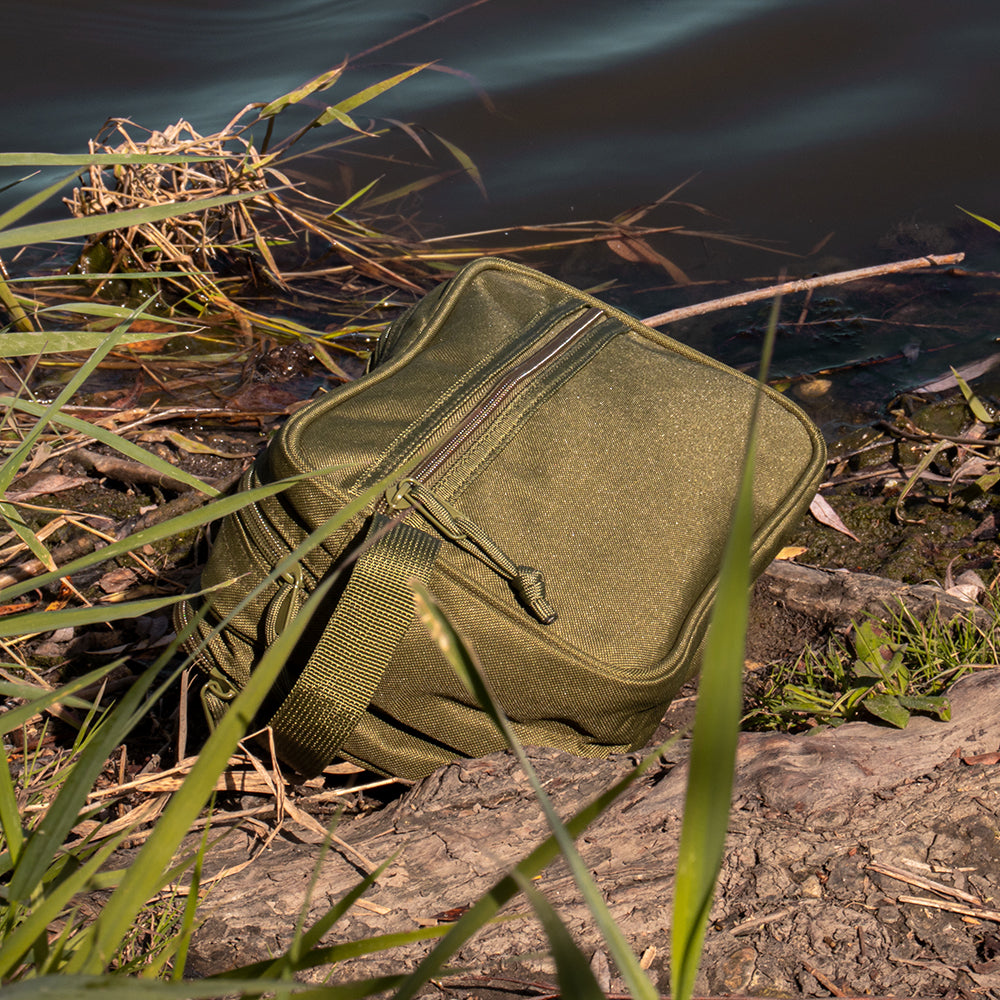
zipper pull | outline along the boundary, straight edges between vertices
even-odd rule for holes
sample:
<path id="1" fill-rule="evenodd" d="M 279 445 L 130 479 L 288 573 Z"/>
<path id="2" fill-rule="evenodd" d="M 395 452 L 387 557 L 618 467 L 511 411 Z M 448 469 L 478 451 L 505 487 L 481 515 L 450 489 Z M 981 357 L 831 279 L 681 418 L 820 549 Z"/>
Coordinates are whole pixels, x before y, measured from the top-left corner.
<path id="1" fill-rule="evenodd" d="M 543 573 L 534 567 L 516 564 L 480 527 L 443 501 L 419 481 L 405 478 L 385 495 L 391 510 L 415 509 L 445 537 L 479 559 L 508 581 L 517 598 L 543 624 L 552 624 L 559 615 L 546 597 Z"/>
<path id="2" fill-rule="evenodd" d="M 297 564 L 290 570 L 282 574 L 278 581 L 278 592 L 269 603 L 264 616 L 264 630 L 266 643 L 269 647 L 298 614 L 306 597 L 301 566 Z"/>

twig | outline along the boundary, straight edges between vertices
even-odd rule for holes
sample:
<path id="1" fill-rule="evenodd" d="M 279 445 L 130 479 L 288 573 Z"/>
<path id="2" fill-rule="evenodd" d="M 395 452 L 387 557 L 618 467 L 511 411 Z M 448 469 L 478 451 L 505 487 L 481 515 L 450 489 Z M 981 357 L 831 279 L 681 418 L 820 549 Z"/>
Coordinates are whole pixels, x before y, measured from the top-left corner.
<path id="1" fill-rule="evenodd" d="M 976 906 L 968 906 L 949 900 L 939 900 L 928 898 L 905 896 L 898 896 L 896 902 L 914 904 L 955 913 L 961 915 L 994 922 L 1000 923 L 1000 910 L 989 909 Z"/>
<path id="2" fill-rule="evenodd" d="M 803 968 L 835 997 L 842 998 L 846 996 L 845 992 L 838 987 L 835 983 L 808 962 L 803 962 Z"/>
<path id="3" fill-rule="evenodd" d="M 949 885 L 887 865 L 876 862 L 872 862 L 866 866 L 868 870 L 923 889 L 952 897 L 976 907 L 982 906 L 982 902 L 979 898 Z"/>
<path id="4" fill-rule="evenodd" d="M 832 285 L 849 283 L 867 278 L 910 271 L 933 266 L 956 264 L 964 259 L 964 253 L 933 255 L 822 276 L 785 282 L 772 286 L 675 309 L 649 317 L 642 321 L 648 326 L 658 327 L 687 318 L 763 300 Z"/>
<path id="5" fill-rule="evenodd" d="M 744 921 L 732 927 L 731 932 L 734 936 L 743 934 L 772 922 L 775 922 L 795 912 L 795 907 L 788 907 L 766 914 L 757 916 Z"/>

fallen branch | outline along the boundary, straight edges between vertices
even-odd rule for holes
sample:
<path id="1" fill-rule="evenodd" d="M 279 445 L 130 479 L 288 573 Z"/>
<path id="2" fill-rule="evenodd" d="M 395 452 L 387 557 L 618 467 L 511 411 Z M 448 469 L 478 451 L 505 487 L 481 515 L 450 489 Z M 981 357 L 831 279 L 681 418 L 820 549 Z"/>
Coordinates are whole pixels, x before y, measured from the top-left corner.
<path id="1" fill-rule="evenodd" d="M 746 305 L 754 302 L 831 285 L 844 284 L 873 277 L 910 271 L 927 267 L 956 264 L 964 260 L 964 252 L 944 255 L 933 255 L 806 279 L 801 279 L 675 309 L 649 317 L 642 321 L 648 326 L 657 327 L 680 320 L 724 309 Z"/>

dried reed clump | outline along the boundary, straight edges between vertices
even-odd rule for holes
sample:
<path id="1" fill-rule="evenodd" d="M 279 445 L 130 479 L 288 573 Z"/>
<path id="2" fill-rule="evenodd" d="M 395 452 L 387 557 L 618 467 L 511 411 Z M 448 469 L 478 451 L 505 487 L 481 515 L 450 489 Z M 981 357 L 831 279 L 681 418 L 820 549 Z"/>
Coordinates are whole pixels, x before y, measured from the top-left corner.
<path id="1" fill-rule="evenodd" d="M 112 167 L 90 166 L 66 202 L 73 216 L 82 217 L 229 195 L 258 192 L 243 200 L 160 221 L 109 231 L 91 238 L 84 250 L 83 259 L 95 248 L 103 248 L 97 270 L 109 272 L 134 271 L 183 271 L 187 277 L 169 279 L 184 295 L 193 292 L 224 297 L 212 273 L 222 264 L 232 264 L 242 250 L 255 249 L 272 260 L 253 216 L 255 211 L 279 207 L 272 190 L 290 186 L 286 177 L 270 165 L 249 142 L 234 131 L 235 121 L 219 132 L 203 137 L 184 119 L 160 131 L 144 130 L 124 118 L 111 119 L 89 148 L 91 152 L 119 155 L 158 154 L 175 157 L 214 157 L 210 161 L 170 163 L 121 163 Z M 132 130 L 144 131 L 145 138 L 135 139 Z"/>

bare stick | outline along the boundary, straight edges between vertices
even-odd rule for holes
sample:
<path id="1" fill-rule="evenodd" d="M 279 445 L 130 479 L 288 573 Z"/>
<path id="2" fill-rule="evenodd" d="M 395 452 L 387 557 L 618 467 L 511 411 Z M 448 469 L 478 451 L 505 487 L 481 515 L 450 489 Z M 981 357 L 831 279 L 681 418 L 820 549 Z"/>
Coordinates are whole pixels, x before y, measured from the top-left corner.
<path id="1" fill-rule="evenodd" d="M 939 900 L 928 898 L 905 896 L 897 896 L 897 902 L 906 903 L 942 910 L 979 919 L 1000 922 L 1000 911 L 988 908 L 967 906 L 950 900 Z"/>
<path id="2" fill-rule="evenodd" d="M 934 266 L 957 264 L 964 259 L 964 253 L 933 255 L 811 278 L 795 280 L 768 287 L 679 308 L 649 317 L 642 321 L 648 326 L 657 327 L 680 320 L 724 309 L 745 305 L 762 300 L 827 286 L 847 283 L 872 277 L 909 271 Z"/>
<path id="3" fill-rule="evenodd" d="M 891 866 L 876 862 L 872 862 L 866 866 L 868 870 L 881 874 L 902 882 L 924 889 L 953 897 L 972 906 L 982 907 L 982 902 L 978 897 L 941 882 L 934 880 Z"/>

